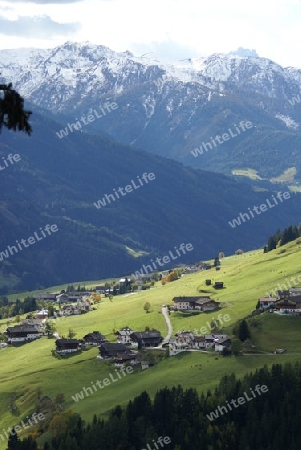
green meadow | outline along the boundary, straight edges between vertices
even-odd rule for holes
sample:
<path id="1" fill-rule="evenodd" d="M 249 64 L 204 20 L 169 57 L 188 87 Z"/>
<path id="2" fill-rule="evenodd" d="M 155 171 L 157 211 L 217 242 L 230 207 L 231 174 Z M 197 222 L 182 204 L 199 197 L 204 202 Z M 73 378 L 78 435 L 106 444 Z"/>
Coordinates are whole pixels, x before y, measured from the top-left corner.
<path id="1" fill-rule="evenodd" d="M 234 372 L 239 377 L 266 364 L 299 360 L 301 355 L 301 335 L 300 330 L 301 318 L 280 316 L 268 313 L 247 319 L 252 333 L 253 353 L 237 357 L 223 357 L 214 353 L 186 352 L 174 357 L 167 357 L 167 350 L 155 351 L 163 359 L 154 366 L 143 372 L 137 367 L 133 372 L 77 402 L 72 400 L 72 396 L 99 380 L 106 378 L 111 374 L 116 378 L 115 369 L 110 363 L 95 359 L 99 350 L 94 348 L 73 356 L 58 358 L 51 353 L 55 346 L 55 339 L 44 338 L 20 347 L 11 347 L 0 351 L 0 430 L 16 425 L 36 408 L 39 388 L 42 397 L 46 395 L 54 399 L 59 392 L 65 395 L 64 407 L 80 414 L 89 422 L 94 414 L 105 416 L 115 404 L 123 405 L 145 389 L 152 395 L 161 387 L 181 384 L 184 388 L 193 387 L 200 392 L 216 386 L 222 376 Z M 221 310 L 192 316 L 185 316 L 177 312 L 171 313 L 170 318 L 174 333 L 183 329 L 199 329 L 220 315 L 228 314 L 230 319 L 225 325 L 225 330 L 231 335 L 233 325 L 240 319 L 249 315 L 255 309 L 258 298 L 265 296 L 266 292 L 277 289 L 277 284 L 292 282 L 291 277 L 299 275 L 300 245 L 298 240 L 266 254 L 259 250 L 222 258 L 220 272 L 213 269 L 184 276 L 180 279 L 164 286 L 159 282 L 150 290 L 114 297 L 111 301 L 104 297 L 96 310 L 84 315 L 55 320 L 57 331 L 61 336 L 67 336 L 70 328 L 74 330 L 76 338 L 81 338 L 90 331 L 99 330 L 111 341 L 116 341 L 114 331 L 127 325 L 136 330 L 144 330 L 146 326 L 158 329 L 165 337 L 167 329 L 164 317 L 160 313 L 162 304 L 172 304 L 173 296 L 207 295 L 221 302 Z M 204 283 L 207 278 L 225 283 L 225 289 L 216 291 Z M 12 394 L 16 397 L 16 410 L 13 415 L 8 406 Z M 146 313 L 143 307 L 147 300 L 151 305 L 151 313 Z M 276 348 L 284 348 L 286 352 L 280 355 L 273 354 Z M 4 319 L 0 324 L 2 331 L 7 327 Z M 5 449 L 5 445 L 0 436 L 0 450 Z M 98 281 L 86 283 L 86 286 L 102 283 Z"/>

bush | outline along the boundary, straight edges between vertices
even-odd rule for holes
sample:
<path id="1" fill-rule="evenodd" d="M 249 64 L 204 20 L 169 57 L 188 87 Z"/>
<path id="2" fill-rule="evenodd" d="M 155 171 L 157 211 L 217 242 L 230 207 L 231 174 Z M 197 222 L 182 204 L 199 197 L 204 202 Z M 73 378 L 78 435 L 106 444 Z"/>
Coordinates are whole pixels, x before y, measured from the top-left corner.
<path id="1" fill-rule="evenodd" d="M 237 249 L 239 250 L 236 250 L 235 254 L 238 255 L 240 255 L 244 253 L 245 252 L 241 249 Z"/>

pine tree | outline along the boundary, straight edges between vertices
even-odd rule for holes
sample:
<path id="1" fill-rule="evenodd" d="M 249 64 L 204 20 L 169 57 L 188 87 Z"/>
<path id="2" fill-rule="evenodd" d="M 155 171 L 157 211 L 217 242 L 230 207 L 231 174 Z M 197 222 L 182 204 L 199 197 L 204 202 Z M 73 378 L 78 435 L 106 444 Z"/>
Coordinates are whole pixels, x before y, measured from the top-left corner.
<path id="1" fill-rule="evenodd" d="M 270 250 L 276 249 L 277 244 L 276 237 L 274 236 L 270 236 L 268 240 L 268 251 L 272 251 Z"/>
<path id="2" fill-rule="evenodd" d="M 12 89 L 12 85 L 11 83 L 7 85 L 5 84 L 0 84 L 0 91 L 3 91 L 4 93 L 3 97 L 0 97 L 0 133 L 3 126 L 4 126 L 10 130 L 16 131 L 17 129 L 20 131 L 24 131 L 30 136 L 32 129 L 28 121 L 29 117 L 32 113 L 31 111 L 24 110 L 24 100 L 19 93 Z"/>
<path id="3" fill-rule="evenodd" d="M 15 430 L 15 428 L 13 428 L 10 433 L 8 440 L 8 445 L 7 450 L 19 450 L 20 446 L 20 441 Z"/>
<path id="4" fill-rule="evenodd" d="M 251 337 L 248 325 L 246 321 L 247 320 L 241 320 L 243 321 L 239 324 L 238 331 L 238 338 L 243 342 L 247 339 Z"/>
<path id="5" fill-rule="evenodd" d="M 214 267 L 216 267 L 220 266 L 220 261 L 218 256 L 217 256 L 214 261 Z"/>

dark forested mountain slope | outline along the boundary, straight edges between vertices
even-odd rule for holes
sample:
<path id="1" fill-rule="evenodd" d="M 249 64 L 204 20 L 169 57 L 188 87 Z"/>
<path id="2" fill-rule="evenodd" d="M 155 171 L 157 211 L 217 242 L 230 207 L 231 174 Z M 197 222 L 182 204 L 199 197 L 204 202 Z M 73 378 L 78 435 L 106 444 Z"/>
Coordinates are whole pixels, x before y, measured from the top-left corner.
<path id="1" fill-rule="evenodd" d="M 299 221 L 299 206 L 295 196 L 234 229 L 227 223 L 250 206 L 262 204 L 271 193 L 256 193 L 248 186 L 229 179 L 222 175 L 186 168 L 179 163 L 118 144 L 105 138 L 75 132 L 62 139 L 57 139 L 56 132 L 60 125 L 34 111 L 32 119 L 33 133 L 31 137 L 6 131 L 0 135 L 0 160 L 5 167 L 0 173 L 1 194 L 0 209 L 0 251 L 3 257 L 0 263 L 1 285 L 14 286 L 21 289 L 52 285 L 57 283 L 121 275 L 139 269 L 142 263 L 148 263 L 152 257 L 165 255 L 183 242 L 193 244 L 193 250 L 174 262 L 194 261 L 214 256 L 220 249 L 229 254 L 241 246 L 246 250 L 264 244 L 266 238 L 275 228 L 275 224 L 280 227 Z M 16 244 L 16 240 L 27 239 L 48 224 L 56 224 L 59 230 L 40 240 L 17 252 L 13 250 L 5 257 L 8 247 Z M 113 200 L 98 209 L 94 203 L 117 190 L 131 184 L 133 180 L 139 186 Z M 7 160 L 10 153 L 20 155 L 20 160 L 12 164 Z M 154 173 L 153 179 L 147 183 L 142 178 L 144 173 Z M 137 258 L 138 252 L 147 252 L 143 258 Z"/>

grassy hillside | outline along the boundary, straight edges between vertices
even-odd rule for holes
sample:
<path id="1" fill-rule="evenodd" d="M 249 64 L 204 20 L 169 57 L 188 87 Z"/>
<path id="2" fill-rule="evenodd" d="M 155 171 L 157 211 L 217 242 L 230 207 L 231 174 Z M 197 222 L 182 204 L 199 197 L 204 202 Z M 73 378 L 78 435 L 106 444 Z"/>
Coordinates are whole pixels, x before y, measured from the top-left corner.
<path id="1" fill-rule="evenodd" d="M 54 347 L 54 339 L 43 338 L 37 341 L 18 348 L 10 348 L 0 351 L 0 407 L 3 412 L 0 419 L 0 429 L 18 424 L 27 414 L 35 411 L 37 400 L 37 388 L 41 389 L 42 395 L 48 395 L 54 398 L 59 393 L 64 393 L 66 400 L 64 406 L 82 414 L 85 420 L 91 420 L 94 413 L 105 415 L 111 407 L 117 404 L 125 405 L 129 400 L 146 388 L 153 395 L 159 387 L 181 384 L 185 387 L 195 387 L 199 391 L 214 387 L 222 376 L 233 371 L 239 376 L 258 367 L 278 362 L 300 360 L 301 350 L 300 317 L 282 317 L 267 313 L 249 320 L 256 352 L 272 352 L 278 347 L 287 349 L 284 355 L 266 354 L 224 358 L 213 353 L 190 352 L 166 359 L 162 350 L 162 362 L 144 372 L 139 369 L 76 403 L 70 397 L 98 380 L 107 377 L 109 373 L 115 374 L 114 369 L 111 365 L 95 359 L 99 350 L 92 349 L 75 356 L 59 359 L 52 356 L 51 351 Z M 258 298 L 293 276 L 299 275 L 300 245 L 292 242 L 285 246 L 266 254 L 259 250 L 223 259 L 220 272 L 212 270 L 184 276 L 178 281 L 163 286 L 159 283 L 151 290 L 129 295 L 115 297 L 111 303 L 106 297 L 97 310 L 85 315 L 56 320 L 57 331 L 62 335 L 67 335 L 69 327 L 73 328 L 78 339 L 89 331 L 98 330 L 114 341 L 113 330 L 126 325 L 138 330 L 147 326 L 157 328 L 164 336 L 167 332 L 164 318 L 158 311 L 163 303 L 170 304 L 175 295 L 195 295 L 203 291 L 223 303 L 222 314 L 229 314 L 230 320 L 227 325 L 230 332 L 233 324 L 240 318 L 248 315 L 254 309 Z M 216 312 L 191 317 L 181 317 L 179 313 L 172 313 L 170 317 L 174 329 L 174 333 L 182 329 L 198 329 L 218 316 Z M 225 289 L 221 291 L 205 286 L 205 278 L 210 278 L 214 281 L 224 281 Z M 17 396 L 16 404 L 19 410 L 18 414 L 12 415 L 8 408 L 9 396 L 15 392 Z M 151 302 L 152 312 L 147 315 L 142 308 L 146 301 Z M 0 324 L 2 329 L 6 327 L 4 320 Z M 5 448 L 0 439 L 0 450 Z"/>

